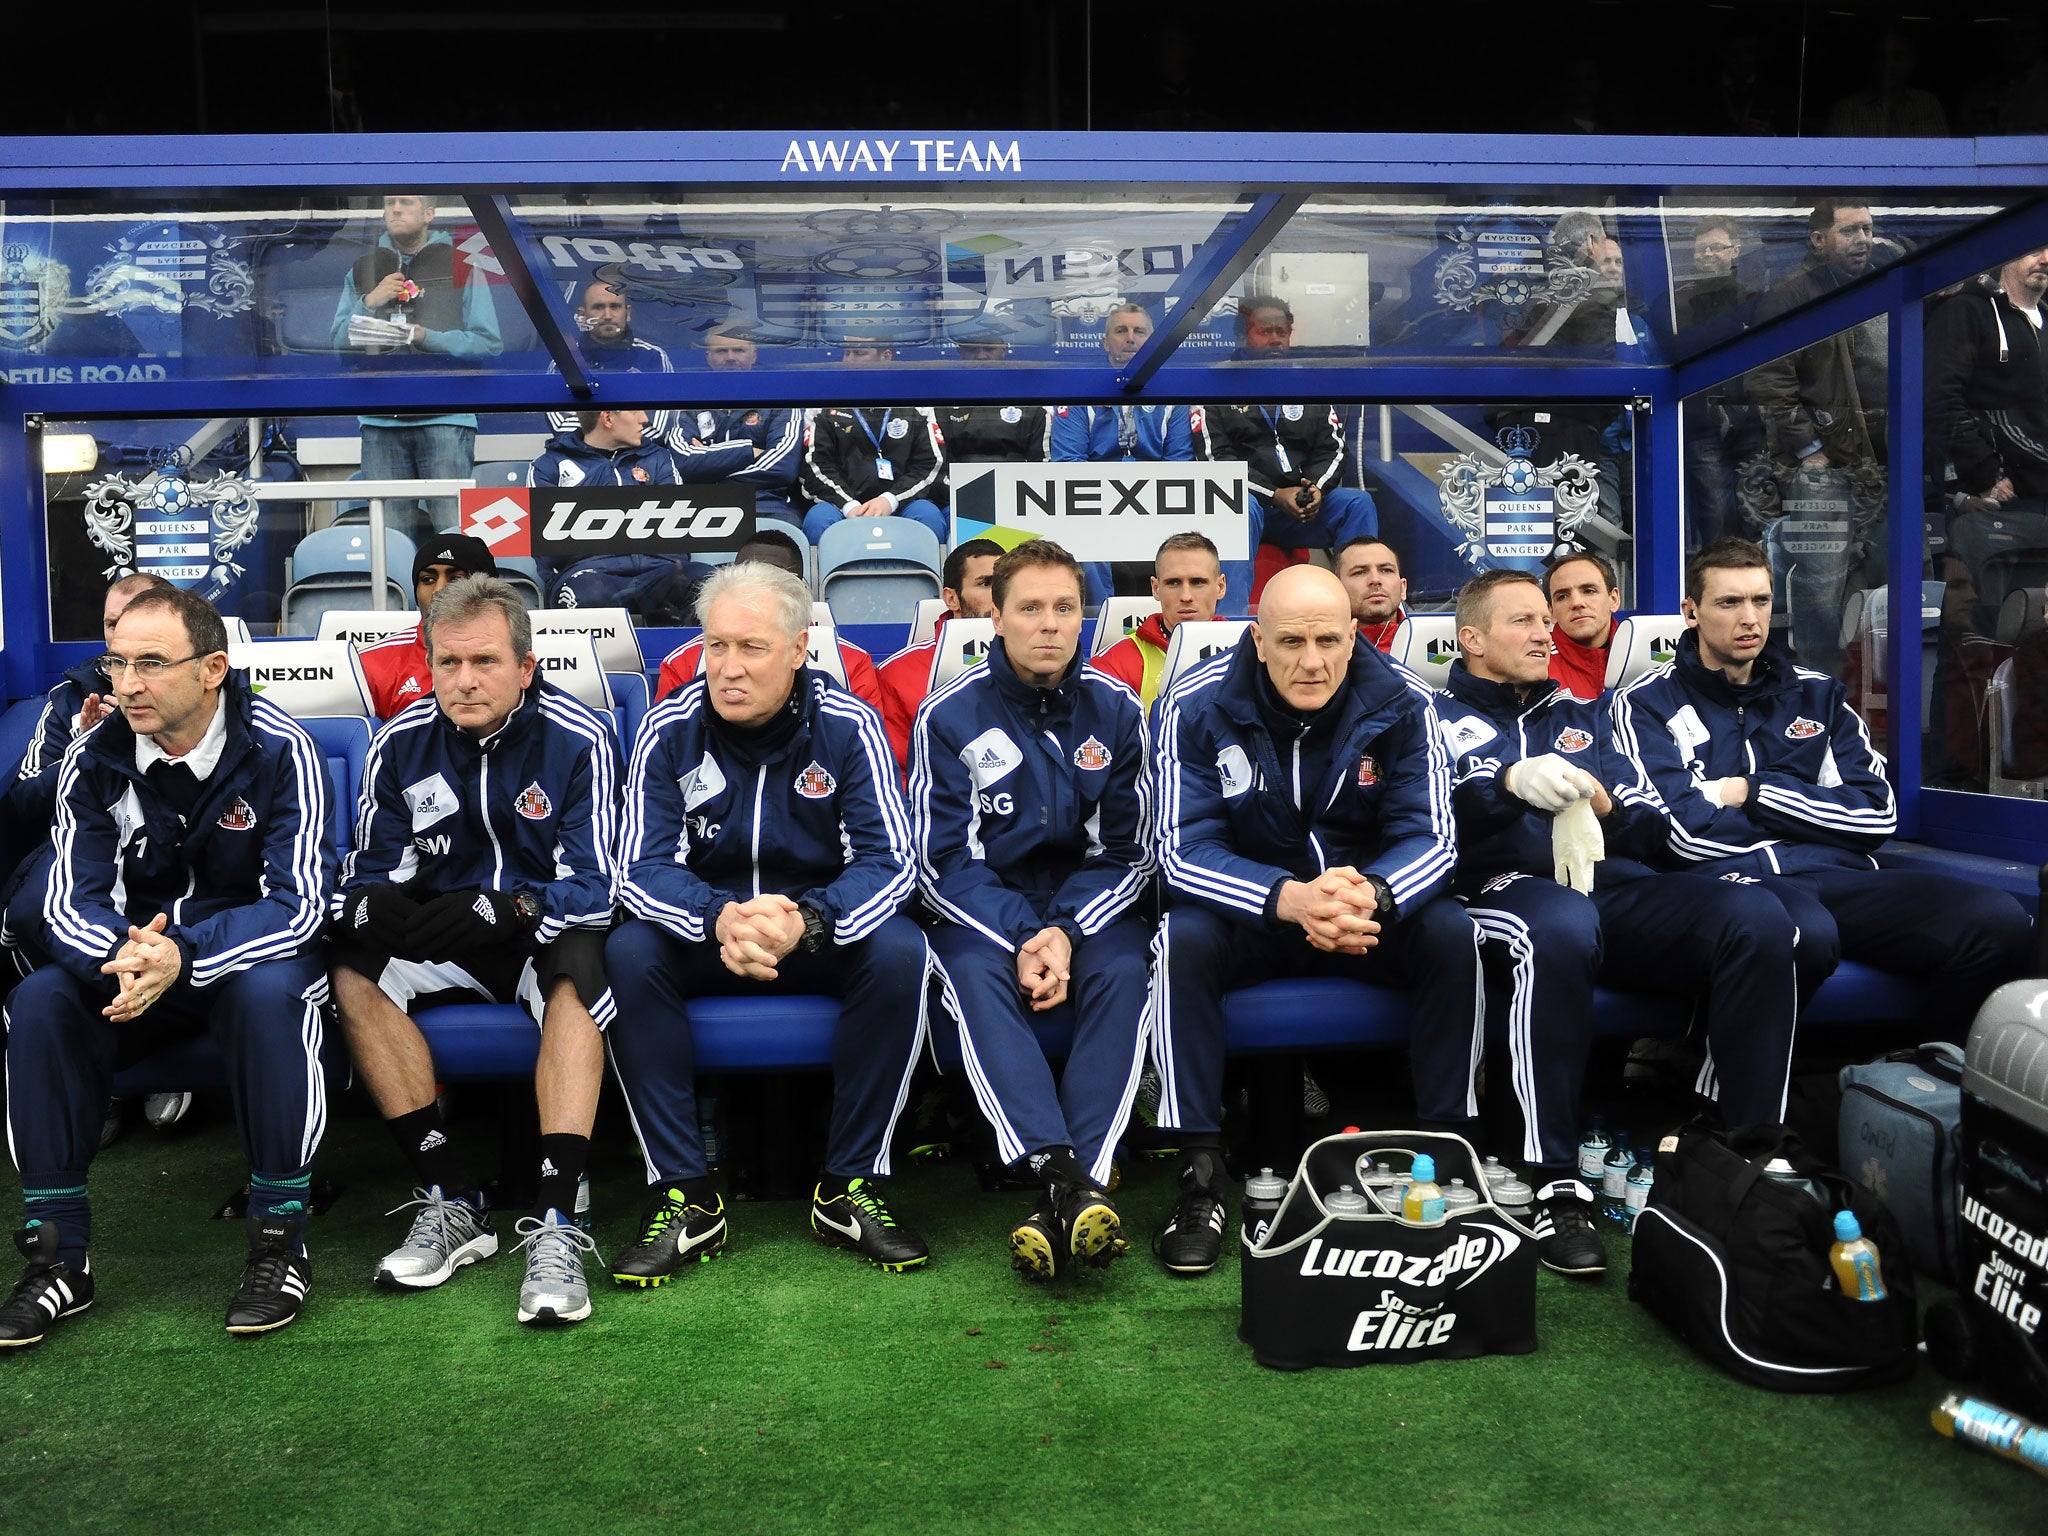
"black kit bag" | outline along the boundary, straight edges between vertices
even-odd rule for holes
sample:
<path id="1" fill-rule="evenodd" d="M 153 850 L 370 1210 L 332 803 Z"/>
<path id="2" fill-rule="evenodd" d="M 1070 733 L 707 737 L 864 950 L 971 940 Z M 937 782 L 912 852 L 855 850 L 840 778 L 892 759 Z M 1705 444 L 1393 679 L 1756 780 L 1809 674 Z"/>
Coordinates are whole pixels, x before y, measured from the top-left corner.
<path id="1" fill-rule="evenodd" d="M 1630 1294 L 1710 1362 L 1741 1380 L 1782 1392 L 1839 1392 L 1898 1382 L 1915 1371 L 1917 1320 L 1912 1268 L 1898 1224 L 1880 1199 L 1805 1151 L 1796 1134 L 1779 1124 L 1724 1131 L 1695 1122 L 1656 1155 L 1656 1183 L 1634 1229 Z M 1830 1262 L 1834 1212 L 1849 1209 L 1879 1253 L 1887 1297 L 1878 1301 L 1858 1301 L 1842 1293 Z M 1802 1187 L 1764 1174 L 1766 1163 L 1785 1158 L 1793 1177 L 1815 1185 L 1827 1199 L 1825 1205 Z"/>
<path id="2" fill-rule="evenodd" d="M 1268 1230 L 1242 1249 L 1240 1335 L 1261 1365 L 1284 1370 L 1528 1353 L 1536 1349 L 1534 1238 L 1493 1204 L 1473 1149 L 1457 1135 L 1396 1131 L 1338 1135 L 1309 1146 Z M 1419 1152 L 1434 1156 L 1440 1186 L 1458 1177 L 1482 1197 L 1480 1203 L 1425 1228 L 1376 1207 L 1361 1215 L 1332 1211 L 1327 1201 L 1345 1187 L 1362 1188 L 1356 1167 L 1361 1155 L 1405 1169 Z"/>

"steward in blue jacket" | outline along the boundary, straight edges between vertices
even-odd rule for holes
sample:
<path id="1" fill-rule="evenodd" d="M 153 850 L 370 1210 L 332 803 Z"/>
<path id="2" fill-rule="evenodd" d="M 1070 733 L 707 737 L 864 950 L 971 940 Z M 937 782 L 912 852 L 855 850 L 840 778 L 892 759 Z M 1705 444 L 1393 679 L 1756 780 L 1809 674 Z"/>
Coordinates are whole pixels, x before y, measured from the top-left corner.
<path id="1" fill-rule="evenodd" d="M 1808 943 L 1883 970 L 1910 975 L 1942 975 L 1938 1016 L 1958 1027 L 1968 1022 L 1990 988 L 2025 972 L 2032 925 L 2020 904 L 2005 893 L 1947 875 L 1878 867 L 1872 853 L 1896 831 L 1895 803 L 1882 758 L 1836 680 L 1793 664 L 1781 647 L 1769 643 L 1772 594 L 1766 556 L 1753 542 L 1729 537 L 1702 547 L 1687 564 L 1686 608 L 1693 625 L 1672 660 L 1618 691 L 1614 705 L 1617 740 L 1644 772 L 1666 809 L 1669 850 L 1681 865 L 1726 878 L 1758 881 L 1783 903 Z"/>
<path id="2" fill-rule="evenodd" d="M 810 1222 L 818 1236 L 893 1270 L 922 1265 L 929 1253 L 921 1239 L 896 1222 L 873 1181 L 890 1171 L 889 1143 L 926 1030 L 927 981 L 937 968 L 921 931 L 899 911 L 914 889 L 910 828 L 879 713 L 805 665 L 811 597 L 799 577 L 752 562 L 723 567 L 705 584 L 702 670 L 644 719 L 629 770 L 622 851 L 624 905 L 634 918 L 613 933 L 607 953 L 622 1007 L 609 1044 L 646 1157 L 651 1199 L 640 1242 L 613 1264 L 618 1283 L 651 1286 L 725 1244 L 724 1205 L 709 1183 L 695 1104 L 691 1000 L 712 994 L 825 993 L 842 999 L 833 1048 L 835 1091 L 824 1174 L 815 1193 Z"/>
<path id="3" fill-rule="evenodd" d="M 359 1072 L 417 1180 L 420 1208 L 407 1239 L 378 1263 L 376 1283 L 397 1290 L 431 1289 L 499 1247 L 486 1204 L 438 1110 L 432 1052 L 408 1012 L 424 999 L 463 993 L 467 1000 L 524 1005 L 542 1030 L 535 1082 L 540 1114 L 540 1161 L 532 1214 L 516 1223 L 529 1257 L 517 1318 L 527 1324 L 571 1324 L 590 1313 L 580 1262 L 590 1240 L 571 1224 L 604 1065 L 602 1032 L 616 1013 L 604 972 L 602 941 L 612 921 L 616 885 L 617 759 L 610 722 L 540 676 L 533 653 L 530 619 L 514 588 L 494 576 L 470 574 L 436 593 L 421 621 L 435 692 L 387 721 L 372 744 L 334 913 L 332 981 Z"/>
<path id="4" fill-rule="evenodd" d="M 16 936 L 37 966 L 9 999 L 7 1128 L 23 1185 L 28 1227 L 17 1239 L 30 1270 L 0 1314 L 0 1345 L 35 1344 L 48 1324 L 92 1303 L 86 1182 L 123 1040 L 135 1040 L 137 1020 L 189 1034 L 209 1028 L 223 1049 L 251 1183 L 248 1268 L 227 1316 L 230 1332 L 264 1332 L 293 1321 L 311 1279 L 300 1244 L 311 1162 L 325 1125 L 320 1049 L 327 991 L 321 935 L 335 868 L 326 761 L 306 732 L 228 667 L 226 629 L 210 603 L 168 586 L 136 594 L 119 616 L 110 643 L 112 691 L 119 710 L 71 742 L 58 773 L 50 873 L 40 924 Z"/>
<path id="5" fill-rule="evenodd" d="M 684 479 L 673 453 L 652 435 L 652 417 L 644 410 L 626 409 L 579 412 L 577 430 L 558 432 L 529 466 L 528 486 L 559 488 L 679 484 Z M 549 607 L 626 607 L 647 622 L 676 624 L 694 621 L 691 595 L 711 569 L 678 553 L 592 555 L 552 570 L 542 568 Z"/>
<path id="6" fill-rule="evenodd" d="M 1406 985 L 1413 990 L 1411 1060 L 1419 1117 L 1430 1126 L 1465 1128 L 1477 1113 L 1474 1079 L 1481 1032 L 1476 933 L 1462 906 L 1445 898 L 1457 855 L 1447 757 L 1431 689 L 1357 639 L 1347 594 L 1331 572 L 1307 565 L 1288 568 L 1268 583 L 1258 621 L 1237 647 L 1186 672 L 1157 703 L 1157 849 L 1172 905 L 1156 942 L 1152 1005 L 1154 1052 L 1161 1073 L 1160 1124 L 1178 1129 L 1189 1153 L 1180 1202 L 1159 1247 L 1168 1268 L 1198 1273 L 1214 1264 L 1222 1232 L 1219 1144 L 1224 1046 L 1222 994 L 1278 976 L 1331 974 Z"/>
<path id="7" fill-rule="evenodd" d="M 1123 1250 L 1120 1221 L 1104 1190 L 1141 1074 L 1151 926 L 1133 911 L 1149 893 L 1151 804 L 1148 742 L 1142 707 L 1127 686 L 1086 665 L 1077 651 L 1083 606 L 1081 568 L 1061 546 L 1040 538 L 1002 556 L 991 582 L 998 636 L 987 659 L 924 701 L 912 731 L 910 794 L 922 889 L 940 919 L 931 936 L 959 1003 L 963 1063 L 1005 1163 L 1046 1193 L 1009 1238 L 1014 1264 L 1028 1276 L 1050 1280 L 1077 1259 L 1105 1263 Z M 1046 1015 L 1070 1000 L 1074 1035 L 1059 1090 L 1025 1010 Z"/>
<path id="8" fill-rule="evenodd" d="M 1456 890 L 1481 933 L 1494 1037 L 1505 1037 L 1512 1071 L 1494 1082 L 1512 1082 L 1525 1123 L 1521 1153 L 1538 1193 L 1537 1248 L 1541 1261 L 1561 1273 L 1597 1277 L 1606 1257 L 1591 1215 L 1598 1170 L 1577 1167 L 1578 1103 L 1591 1040 L 1594 985 L 1704 998 L 1710 1064 L 1701 1091 L 1718 1089 L 1723 1112 L 1735 1124 L 1782 1120 L 1800 983 L 1808 996 L 1833 967 L 1833 956 L 1801 949 L 1785 909 L 1765 891 L 1688 874 L 1662 874 L 1664 811 L 1654 792 L 1614 741 L 1608 705 L 1576 699 L 1548 675 L 1551 650 L 1549 607 L 1537 577 L 1499 570 L 1474 578 L 1458 596 L 1460 660 L 1453 663 L 1438 709 L 1453 762 L 1460 854 Z"/>

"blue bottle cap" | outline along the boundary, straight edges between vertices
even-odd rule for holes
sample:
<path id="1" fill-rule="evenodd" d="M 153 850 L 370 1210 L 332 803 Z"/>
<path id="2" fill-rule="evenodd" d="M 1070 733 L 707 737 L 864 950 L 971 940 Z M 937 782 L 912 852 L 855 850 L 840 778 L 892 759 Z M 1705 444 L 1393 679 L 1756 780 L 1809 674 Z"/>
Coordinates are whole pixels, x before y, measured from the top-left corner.
<path id="1" fill-rule="evenodd" d="M 1426 1154 L 1418 1154 L 1414 1159 L 1412 1170 L 1413 1182 L 1432 1182 L 1437 1177 L 1433 1156 Z"/>
<path id="2" fill-rule="evenodd" d="M 1834 1231 L 1837 1240 L 1846 1242 L 1858 1240 L 1862 1237 L 1859 1223 L 1853 1212 L 1845 1210 L 1836 1213 L 1834 1217 Z"/>

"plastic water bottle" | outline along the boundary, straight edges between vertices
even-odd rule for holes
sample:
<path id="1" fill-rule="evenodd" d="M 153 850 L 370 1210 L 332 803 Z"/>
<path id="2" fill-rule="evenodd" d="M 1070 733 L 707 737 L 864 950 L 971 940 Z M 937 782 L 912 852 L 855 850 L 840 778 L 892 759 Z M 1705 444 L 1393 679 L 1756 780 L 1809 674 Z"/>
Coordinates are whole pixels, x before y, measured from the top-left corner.
<path id="1" fill-rule="evenodd" d="M 1933 1426 L 1942 1435 L 1977 1446 L 2048 1477 L 2048 1429 L 1983 1401 L 1952 1393 L 1930 1412 Z"/>
<path id="2" fill-rule="evenodd" d="M 1771 1159 L 1763 1168 L 1763 1176 L 1791 1188 L 1799 1189 L 1824 1208 L 1830 1205 L 1827 1196 L 1815 1181 L 1799 1176 L 1788 1160 L 1780 1157 Z"/>
<path id="3" fill-rule="evenodd" d="M 1627 1180 L 1634 1161 L 1630 1152 L 1627 1133 L 1618 1133 L 1604 1156 L 1601 1186 L 1601 1210 L 1608 1220 L 1617 1224 L 1624 1224 L 1628 1221 L 1627 1208 Z"/>
<path id="4" fill-rule="evenodd" d="M 1347 1183 L 1335 1193 L 1325 1198 L 1323 1204 L 1331 1215 L 1345 1217 L 1363 1217 L 1372 1214 L 1371 1203 Z"/>
<path id="5" fill-rule="evenodd" d="M 1446 1218 L 1446 1201 L 1442 1190 L 1435 1181 L 1436 1171 L 1433 1157 L 1428 1154 L 1418 1154 L 1414 1159 L 1411 1182 L 1404 1189 L 1402 1201 L 1402 1216 L 1410 1223 L 1427 1226 L 1441 1225 Z"/>
<path id="6" fill-rule="evenodd" d="M 1276 1175 L 1271 1167 L 1263 1167 L 1259 1173 L 1245 1181 L 1241 1211 L 1241 1241 L 1247 1246 L 1256 1246 L 1269 1232 L 1287 1189 L 1287 1182 Z"/>
<path id="7" fill-rule="evenodd" d="M 1591 1127 L 1580 1144 L 1578 1155 L 1578 1176 L 1590 1187 L 1597 1190 L 1601 1185 L 1604 1172 L 1604 1161 L 1612 1144 L 1605 1131 L 1602 1116 L 1592 1116 Z"/>
<path id="8" fill-rule="evenodd" d="M 1497 1192 L 1499 1187 L 1514 1176 L 1511 1170 L 1494 1155 L 1488 1155 L 1483 1162 L 1480 1172 L 1485 1187 L 1488 1191 Z"/>
<path id="9" fill-rule="evenodd" d="M 591 1232 L 592 1226 L 590 1181 L 587 1174 L 579 1176 L 578 1186 L 574 1201 L 573 1224 L 585 1232 Z"/>
<path id="10" fill-rule="evenodd" d="M 1532 1220 L 1534 1215 L 1534 1191 L 1529 1183 L 1512 1174 L 1495 1189 L 1495 1200 L 1504 1214 L 1515 1220 L 1526 1224 Z"/>
<path id="11" fill-rule="evenodd" d="M 1648 1156 L 1637 1160 L 1627 1175 L 1625 1190 L 1625 1218 L 1628 1229 L 1631 1233 L 1641 1212 L 1647 1205 L 1655 1180 L 1654 1160 Z"/>
<path id="12" fill-rule="evenodd" d="M 1833 1223 L 1836 1240 L 1830 1248 L 1830 1261 L 1844 1294 L 1859 1301 L 1878 1301 L 1886 1298 L 1887 1291 L 1882 1278 L 1879 1253 L 1875 1245 L 1862 1234 L 1858 1220 L 1852 1211 L 1842 1211 L 1835 1214 Z"/>
<path id="13" fill-rule="evenodd" d="M 1462 1211 L 1474 1209 L 1482 1203 L 1482 1197 L 1479 1191 L 1467 1186 L 1463 1179 L 1454 1177 L 1444 1191 L 1444 1197 L 1447 1217 L 1456 1215 Z"/>

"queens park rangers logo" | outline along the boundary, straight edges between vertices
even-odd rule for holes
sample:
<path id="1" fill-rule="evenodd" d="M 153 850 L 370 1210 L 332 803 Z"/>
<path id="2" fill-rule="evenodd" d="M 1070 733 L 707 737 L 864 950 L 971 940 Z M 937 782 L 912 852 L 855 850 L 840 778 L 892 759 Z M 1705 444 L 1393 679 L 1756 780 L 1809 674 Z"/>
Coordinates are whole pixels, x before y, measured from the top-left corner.
<path id="1" fill-rule="evenodd" d="M 111 582 L 139 573 L 154 574 L 215 604 L 231 591 L 246 570 L 233 557 L 257 531 L 259 509 L 248 481 L 225 471 L 205 481 L 189 481 L 183 473 L 192 460 L 189 450 L 181 445 L 153 454 L 153 472 L 138 483 L 113 474 L 87 486 L 84 515 L 90 540 L 113 560 L 103 573 Z"/>
<path id="2" fill-rule="evenodd" d="M 1459 456 L 1441 467 L 1440 499 L 1446 517 L 1463 536 L 1457 553 L 1476 566 L 1538 571 L 1559 545 L 1571 543 L 1579 527 L 1598 505 L 1598 468 L 1574 453 L 1539 468 L 1531 460 L 1540 436 L 1530 428 L 1517 426 L 1503 429 L 1495 438 L 1506 457 L 1492 465 L 1475 452 Z"/>

